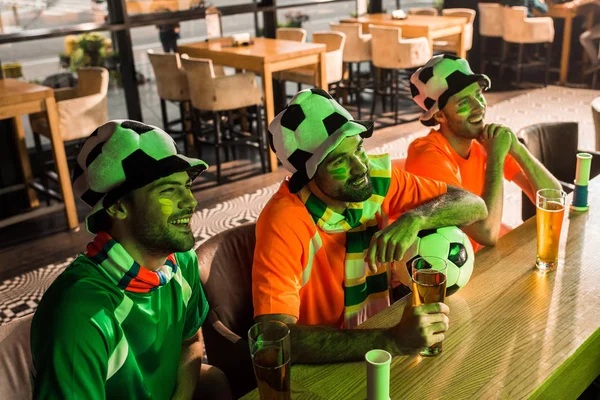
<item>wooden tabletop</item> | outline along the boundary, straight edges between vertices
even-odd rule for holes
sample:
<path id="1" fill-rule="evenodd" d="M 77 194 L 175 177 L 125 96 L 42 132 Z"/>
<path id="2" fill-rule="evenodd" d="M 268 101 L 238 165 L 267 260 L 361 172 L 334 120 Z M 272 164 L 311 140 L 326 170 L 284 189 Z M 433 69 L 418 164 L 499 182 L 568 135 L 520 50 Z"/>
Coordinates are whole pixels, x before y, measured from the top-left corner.
<path id="1" fill-rule="evenodd" d="M 23 102 L 41 100 L 53 96 L 53 91 L 50 87 L 29 83 L 21 80 L 5 78 L 6 79 L 0 79 L 0 107 L 17 104 Z"/>
<path id="2" fill-rule="evenodd" d="M 325 44 L 305 43 L 285 40 L 266 38 L 253 38 L 253 43 L 248 46 L 239 46 L 235 47 L 219 41 L 192 43 L 178 46 L 178 52 L 181 54 L 188 53 L 190 56 L 211 58 L 216 63 L 220 63 L 220 58 L 224 58 L 232 61 L 243 58 L 247 64 L 249 59 L 253 59 L 257 65 L 267 63 L 271 63 L 304 56 L 316 54 L 326 50 Z"/>
<path id="3" fill-rule="evenodd" d="M 350 18 L 342 19 L 341 22 L 366 23 L 386 25 L 403 26 L 410 26 L 427 27 L 432 30 L 448 28 L 456 25 L 465 24 L 468 22 L 466 18 L 462 17 L 438 16 L 408 15 L 406 19 L 392 19 L 392 15 L 380 13 L 381 14 L 370 14 L 358 17 L 359 18 Z"/>
<path id="4" fill-rule="evenodd" d="M 558 4 L 549 4 L 549 15 L 554 17 L 554 14 L 560 14 L 565 11 L 571 11 L 576 10 L 582 7 L 586 7 L 594 5 L 600 5 L 600 2 L 597 0 L 574 0 L 569 2 Z"/>
<path id="5" fill-rule="evenodd" d="M 587 213 L 566 213 L 561 239 L 559 266 L 556 270 L 543 275 L 534 269 L 536 250 L 536 220 L 532 218 L 503 237 L 495 248 L 487 248 L 477 253 L 475 271 L 468 285 L 446 300 L 450 310 L 450 327 L 440 356 L 431 358 L 416 356 L 395 357 L 392 362 L 390 393 L 391 399 L 497 399 L 537 398 L 542 399 L 575 399 L 600 373 L 600 228 L 600 204 L 597 200 Z M 364 399 L 366 394 L 366 375 L 364 362 L 317 365 L 296 365 L 292 367 L 293 399 Z M 406 297 L 367 321 L 361 328 L 388 327 L 400 320 Z M 600 199 L 600 178 L 591 182 L 591 200 Z M 247 398 L 259 398 L 254 390 Z"/>

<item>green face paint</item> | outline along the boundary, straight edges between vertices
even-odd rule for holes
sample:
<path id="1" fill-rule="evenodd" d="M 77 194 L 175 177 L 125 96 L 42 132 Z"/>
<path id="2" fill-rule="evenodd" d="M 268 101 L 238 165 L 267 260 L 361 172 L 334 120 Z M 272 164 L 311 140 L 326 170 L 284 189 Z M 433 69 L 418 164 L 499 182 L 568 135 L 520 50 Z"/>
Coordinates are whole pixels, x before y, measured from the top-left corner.
<path id="1" fill-rule="evenodd" d="M 342 181 L 347 179 L 347 171 L 346 169 L 342 167 L 343 168 L 338 168 L 331 171 L 330 172 L 333 180 Z"/>
<path id="2" fill-rule="evenodd" d="M 173 212 L 173 201 L 169 199 L 164 198 L 160 198 L 158 202 L 162 205 L 161 210 L 163 214 L 167 215 L 171 215 Z"/>

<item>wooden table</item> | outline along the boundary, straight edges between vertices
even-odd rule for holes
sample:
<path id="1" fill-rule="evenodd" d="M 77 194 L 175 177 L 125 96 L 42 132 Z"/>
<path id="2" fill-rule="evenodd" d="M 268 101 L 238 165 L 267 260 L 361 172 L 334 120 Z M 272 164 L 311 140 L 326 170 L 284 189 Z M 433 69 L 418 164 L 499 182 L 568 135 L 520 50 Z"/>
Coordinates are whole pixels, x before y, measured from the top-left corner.
<path id="1" fill-rule="evenodd" d="M 565 19 L 561 55 L 560 76 L 559 81 L 561 85 L 565 85 L 567 81 L 569 66 L 569 61 L 573 19 L 577 16 L 587 14 L 586 30 L 590 30 L 594 22 L 594 11 L 597 6 L 596 0 L 575 0 L 570 2 L 561 4 L 553 4 L 549 6 L 548 16 L 555 18 L 561 18 Z"/>
<path id="2" fill-rule="evenodd" d="M 68 227 L 72 229 L 78 228 L 78 222 L 76 209 L 65 152 L 63 141 L 59 129 L 57 109 L 53 90 L 45 86 L 37 85 L 14 79 L 0 79 L 0 119 L 12 119 L 16 144 L 26 190 L 31 208 L 39 206 L 39 202 L 32 187 L 33 178 L 26 145 L 24 131 L 21 119 L 22 115 L 43 111 L 47 112 L 50 131 L 50 139 L 65 210 Z M 3 221 L 1 225 L 8 225 L 7 220 L 15 218 L 19 220 L 26 219 L 21 216 L 15 216 Z M 33 213 L 30 217 L 37 215 Z"/>
<path id="3" fill-rule="evenodd" d="M 391 399 L 523 399 L 576 399 L 600 372 L 600 215 L 600 202 L 595 202 L 588 213 L 566 214 L 561 238 L 560 263 L 557 269 L 544 275 L 534 269 L 536 250 L 536 220 L 532 218 L 500 239 L 496 247 L 484 249 L 477 254 L 475 271 L 468 285 L 446 300 L 450 310 L 450 328 L 444 341 L 442 355 L 432 358 L 413 356 L 396 357 L 392 360 L 390 393 Z M 366 369 L 364 361 L 340 364 L 314 365 L 296 365 L 291 368 L 293 399 L 364 399 L 366 395 Z M 399 322 L 407 297 L 365 322 L 360 328 L 387 327 Z M 591 183 L 591 199 L 600 199 L 600 178 Z M 247 394 L 246 399 L 258 399 L 257 390 Z"/>
<path id="4" fill-rule="evenodd" d="M 326 48 L 325 44 L 306 43 L 266 38 L 254 38 L 254 43 L 249 46 L 231 47 L 218 41 L 194 43 L 179 46 L 177 51 L 181 54 L 187 54 L 192 57 L 209 58 L 216 64 L 233 67 L 237 69 L 257 72 L 262 78 L 264 100 L 265 104 L 266 126 L 275 118 L 272 78 L 273 72 L 310 65 L 317 65 L 318 71 L 315 86 L 327 90 L 326 72 Z M 271 150 L 270 155 L 270 167 L 272 172 L 277 169 L 277 158 Z"/>
<path id="5" fill-rule="evenodd" d="M 368 14 L 357 18 L 346 18 L 339 21 L 343 23 L 361 23 L 365 33 L 369 32 L 368 28 L 369 24 L 384 26 L 398 27 L 402 29 L 401 36 L 407 38 L 426 37 L 429 42 L 433 53 L 433 41 L 442 37 L 457 35 L 458 37 L 456 52 L 459 57 L 466 58 L 466 50 L 464 44 L 464 27 L 468 22 L 466 17 L 434 16 L 410 15 L 405 19 L 401 20 L 394 20 L 390 14 Z"/>

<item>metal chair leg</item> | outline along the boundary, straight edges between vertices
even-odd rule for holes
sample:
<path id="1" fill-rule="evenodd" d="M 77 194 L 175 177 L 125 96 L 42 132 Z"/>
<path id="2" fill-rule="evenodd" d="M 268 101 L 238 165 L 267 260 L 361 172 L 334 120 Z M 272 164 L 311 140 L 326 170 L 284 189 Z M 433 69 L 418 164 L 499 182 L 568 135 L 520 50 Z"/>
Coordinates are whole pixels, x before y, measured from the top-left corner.
<path id="1" fill-rule="evenodd" d="M 373 120 L 376 104 L 378 96 L 378 88 L 379 84 L 378 77 L 378 69 L 377 67 L 373 67 L 373 82 L 374 86 L 372 102 L 371 106 L 370 119 Z"/>
<path id="2" fill-rule="evenodd" d="M 516 70 L 516 81 L 517 85 L 520 83 L 521 79 L 521 73 L 523 65 L 523 60 L 524 44 L 520 42 L 518 49 L 517 61 Z"/>
<path id="3" fill-rule="evenodd" d="M 398 71 L 396 70 L 392 70 L 392 77 L 391 88 L 393 92 L 393 96 L 392 100 L 393 102 L 394 116 L 394 124 L 398 125 Z"/>
<path id="4" fill-rule="evenodd" d="M 221 145 L 222 141 L 221 124 L 220 115 L 217 111 L 214 114 L 214 124 L 216 140 L 215 141 L 216 156 L 217 172 L 217 184 L 220 185 L 221 183 Z"/>
<path id="5" fill-rule="evenodd" d="M 161 112 L 163 123 L 163 127 L 165 131 L 165 132 L 169 132 L 168 119 L 166 104 L 166 102 L 165 100 L 161 98 L 160 101 L 161 108 Z"/>
<path id="6" fill-rule="evenodd" d="M 499 79 L 502 79 L 506 68 L 508 63 L 507 62 L 508 55 L 509 49 L 509 43 L 505 41 L 503 41 L 502 46 L 502 52 L 500 64 Z"/>
<path id="7" fill-rule="evenodd" d="M 361 94 L 362 88 L 361 83 L 361 79 L 360 62 L 358 62 L 357 65 L 357 71 L 356 92 L 356 100 L 357 112 L 357 116 L 360 121 L 361 118 L 361 107 L 362 103 L 361 98 Z"/>
<path id="8" fill-rule="evenodd" d="M 546 43 L 545 45 L 546 49 L 545 70 L 545 74 L 544 87 L 548 86 L 549 81 L 550 69 L 552 50 L 552 43 Z"/>
<path id="9" fill-rule="evenodd" d="M 263 174 L 267 172 L 267 149 L 265 145 L 265 137 L 263 129 L 261 108 L 262 109 L 261 105 L 256 105 L 256 113 L 257 117 L 256 122 L 256 128 L 259 146 L 259 155 L 261 163 L 262 172 Z"/>
<path id="10" fill-rule="evenodd" d="M 348 69 L 348 75 L 346 92 L 349 103 L 352 103 L 353 85 L 353 64 L 354 63 L 351 62 L 347 63 Z"/>
<path id="11" fill-rule="evenodd" d="M 481 74 L 484 74 L 486 63 L 486 59 L 487 55 L 486 52 L 486 37 L 484 36 L 480 36 L 480 68 Z"/>

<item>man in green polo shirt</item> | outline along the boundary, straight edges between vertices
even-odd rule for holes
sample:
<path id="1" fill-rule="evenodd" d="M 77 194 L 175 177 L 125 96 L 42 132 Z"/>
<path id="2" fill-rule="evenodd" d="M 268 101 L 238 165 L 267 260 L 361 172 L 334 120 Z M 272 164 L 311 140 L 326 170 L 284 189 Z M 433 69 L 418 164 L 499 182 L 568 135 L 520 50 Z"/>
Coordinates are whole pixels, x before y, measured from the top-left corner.
<path id="1" fill-rule="evenodd" d="M 228 383 L 222 372 L 213 367 L 201 366 L 202 344 L 198 333 L 209 308 L 200 283 L 197 257 L 193 250 L 194 238 L 190 226 L 191 217 L 197 204 L 191 192 L 191 182 L 208 166 L 202 161 L 179 154 L 172 138 L 160 129 L 133 121 L 111 121 L 100 127 L 87 139 L 78 156 L 73 185 L 75 193 L 93 209 L 86 219 L 87 230 L 97 235 L 87 248 L 56 280 L 44 295 L 32 322 L 31 341 L 34 366 L 34 398 L 69 399 L 190 399 L 195 395 L 202 398 L 231 398 Z"/>

